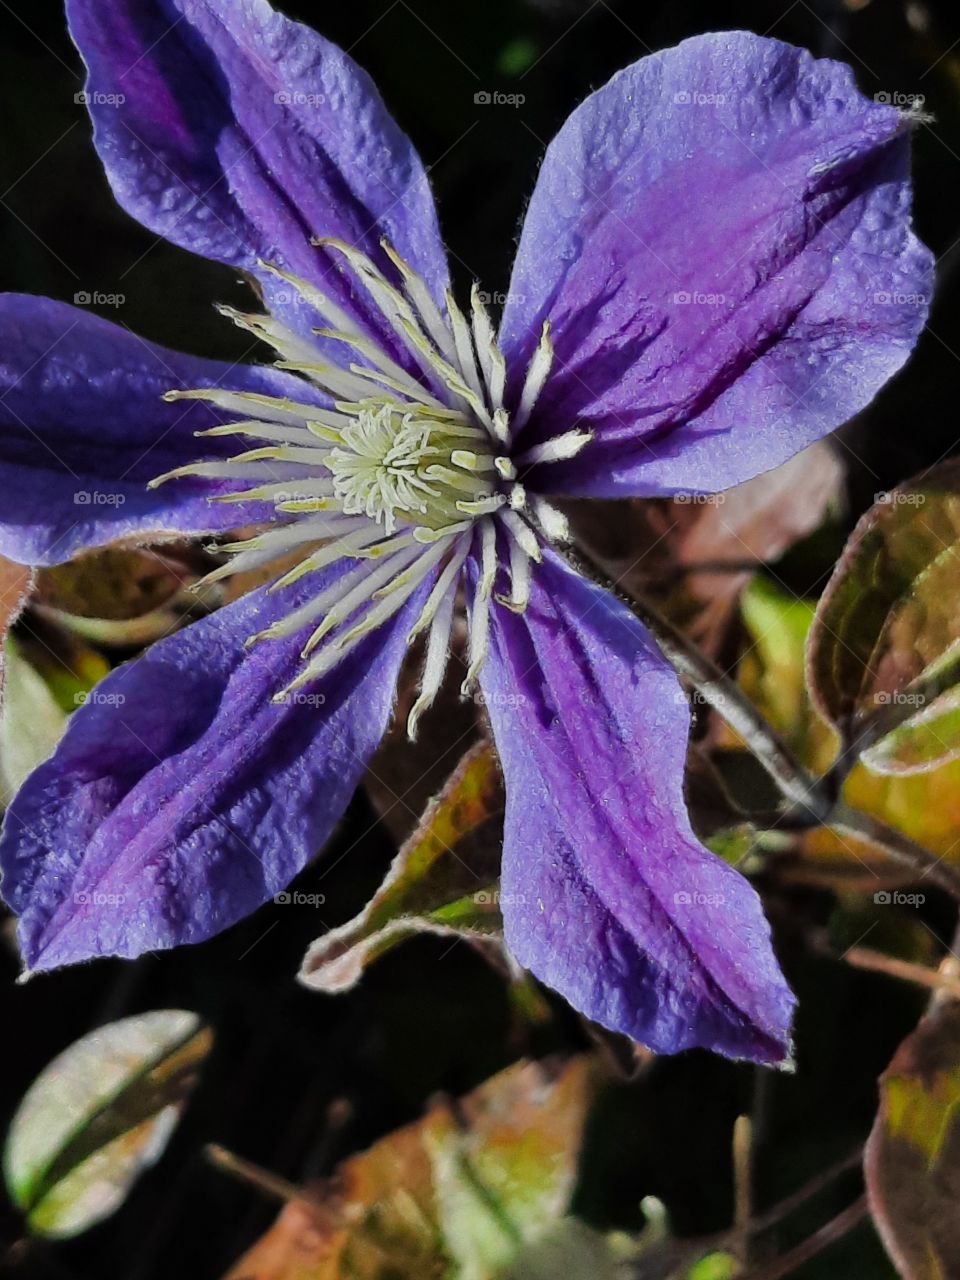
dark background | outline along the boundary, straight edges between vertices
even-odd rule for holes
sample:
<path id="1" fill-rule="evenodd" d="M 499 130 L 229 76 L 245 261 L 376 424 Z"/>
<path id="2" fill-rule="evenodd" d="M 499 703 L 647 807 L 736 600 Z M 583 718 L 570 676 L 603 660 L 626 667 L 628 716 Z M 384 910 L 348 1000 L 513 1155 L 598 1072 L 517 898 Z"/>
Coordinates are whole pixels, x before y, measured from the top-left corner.
<path id="1" fill-rule="evenodd" d="M 5 1033 L 0 1121 L 4 1127 L 20 1096 L 50 1058 L 95 1025 L 145 1008 L 182 1007 L 199 1010 L 216 1029 L 216 1053 L 161 1166 L 144 1178 L 116 1217 L 69 1245 L 32 1248 L 16 1270 L 23 1276 L 133 1280 L 217 1276 L 272 1218 L 274 1207 L 204 1164 L 201 1145 L 214 1140 L 294 1181 L 328 1172 L 337 1159 L 418 1113 L 431 1092 L 466 1090 L 525 1050 L 536 1053 L 585 1043 L 576 1019 L 560 1010 L 555 1024 L 524 1044 L 515 1034 L 502 982 L 469 948 L 433 939 L 409 944 L 373 969 L 358 992 L 335 1000 L 309 994 L 292 981 L 305 944 L 324 927 L 349 918 L 378 881 L 395 845 L 360 794 L 323 864 L 304 873 L 302 888 L 326 893 L 323 910 L 270 906 L 211 943 L 129 963 L 103 962 L 14 986 L 19 966 L 9 939 L 0 951 L 0 1027 Z M 953 449 L 960 387 L 960 327 L 954 280 L 960 246 L 960 45 L 956 0 L 940 4 L 768 2 L 467 0 L 352 1 L 348 4 L 288 3 L 284 7 L 345 47 L 369 70 L 430 168 L 459 286 L 476 277 L 489 292 L 505 290 L 517 230 L 544 145 L 583 96 L 628 62 L 694 33 L 743 26 L 852 62 L 864 92 L 923 93 L 933 118 L 916 135 L 917 222 L 940 261 L 941 294 L 911 368 L 845 433 L 859 458 L 851 474 L 851 519 L 872 495 Z M 585 1164 L 580 1206 L 598 1224 L 637 1225 L 639 1198 L 660 1195 L 682 1235 L 722 1230 L 730 1220 L 729 1137 L 737 1112 L 751 1109 L 760 1120 L 760 1198 L 768 1204 L 864 1140 L 875 1108 L 875 1078 L 918 1016 L 923 1001 L 886 981 L 791 956 L 791 920 L 780 919 L 781 947 L 801 1000 L 798 1075 L 773 1077 L 696 1054 L 658 1064 L 641 1082 L 614 1087 L 601 1110 Z M 0 287 L 71 300 L 78 290 L 126 295 L 111 318 L 155 340 L 214 357 L 241 356 L 246 340 L 211 311 L 213 300 L 245 301 L 233 273 L 157 241 L 115 206 L 92 148 L 85 110 L 73 101 L 82 77 L 58 4 L 0 2 Z M 870 1229 L 862 1227 L 823 1259 L 796 1273 L 802 1279 L 893 1276 Z M 850 1200 L 855 1176 L 779 1237 L 783 1248 Z M 520 108 L 473 103 L 482 88 L 526 95 Z M 0 1213 L 3 1250 L 20 1237 L 18 1217 L 5 1205 Z M 347 1125 L 331 1132 L 327 1111 L 340 1098 L 351 1104 Z M 816 901 L 800 906 L 814 914 L 827 908 Z"/>

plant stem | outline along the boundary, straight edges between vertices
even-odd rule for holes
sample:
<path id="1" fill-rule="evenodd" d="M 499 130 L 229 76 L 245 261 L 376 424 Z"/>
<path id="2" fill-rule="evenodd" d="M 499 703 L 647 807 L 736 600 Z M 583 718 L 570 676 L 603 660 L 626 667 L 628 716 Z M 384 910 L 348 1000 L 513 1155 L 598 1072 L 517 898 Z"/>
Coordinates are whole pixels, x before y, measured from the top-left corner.
<path id="1" fill-rule="evenodd" d="M 213 1166 L 235 1178 L 253 1187 L 266 1196 L 287 1203 L 304 1198 L 301 1189 L 281 1177 L 246 1160 L 216 1143 L 208 1143 L 204 1150 L 205 1157 Z"/>
<path id="2" fill-rule="evenodd" d="M 891 957 L 867 948 L 852 948 L 841 957 L 854 967 L 869 971 L 879 972 L 924 986 L 935 991 L 940 991 L 954 999 L 960 999 L 960 982 L 948 975 L 921 965 Z"/>
<path id="3" fill-rule="evenodd" d="M 740 1280 L 782 1280 L 831 1245 L 842 1238 L 867 1217 L 868 1209 L 866 1196 L 862 1196 L 818 1231 L 791 1250 L 769 1263 L 743 1274 Z"/>

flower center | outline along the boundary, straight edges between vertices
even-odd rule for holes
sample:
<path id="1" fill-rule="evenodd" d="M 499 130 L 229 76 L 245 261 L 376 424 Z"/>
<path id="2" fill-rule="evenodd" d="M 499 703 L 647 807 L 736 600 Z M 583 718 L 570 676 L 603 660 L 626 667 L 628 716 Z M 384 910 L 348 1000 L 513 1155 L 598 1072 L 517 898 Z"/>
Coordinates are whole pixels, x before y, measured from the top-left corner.
<path id="1" fill-rule="evenodd" d="M 316 243 L 340 256 L 391 331 L 403 364 L 313 286 L 274 267 L 260 264 L 286 282 L 330 327 L 314 330 L 324 345 L 305 340 L 271 315 L 244 315 L 225 307 L 220 310 L 280 353 L 276 365 L 303 379 L 303 399 L 207 389 L 168 392 L 166 399 L 204 399 L 236 418 L 200 435 L 249 437 L 260 444 L 227 460 L 197 462 L 159 477 L 152 484 L 187 476 L 240 481 L 244 487 L 212 496 L 211 502 L 271 502 L 279 520 L 261 533 L 223 548 L 231 557 L 204 582 L 296 557 L 296 566 L 272 582 L 271 593 L 344 560 L 346 569 L 326 576 L 316 591 L 248 643 L 310 631 L 303 650 L 304 667 L 290 686 L 274 695 L 280 702 L 301 686 L 320 679 L 365 637 L 396 614 L 415 593 L 421 593 L 420 613 L 408 639 L 428 633 L 421 691 L 410 717 L 410 733 L 437 693 L 447 663 L 457 594 L 470 555 L 478 566 L 468 593 L 469 661 L 462 689 L 469 692 L 486 656 L 494 588 L 503 574 L 505 590 L 494 598 L 501 606 L 522 612 L 529 598 L 532 562 L 540 560 L 542 540 L 563 537 L 566 523 L 556 510 L 518 481 L 518 468 L 573 457 L 590 438 L 575 428 L 517 455 L 511 439 L 528 418 L 549 373 L 553 356 L 548 324 L 544 326 L 512 414 L 505 407 L 506 367 L 492 324 L 475 287 L 469 321 L 448 292 L 443 315 L 424 281 L 386 244 L 382 245 L 399 278 L 391 283 L 366 256 L 340 241 L 324 240 Z M 322 363 L 331 346 L 340 354 L 335 363 Z M 355 352 L 361 361 L 342 360 L 344 352 Z"/>
<path id="2" fill-rule="evenodd" d="M 477 438 L 465 417 L 431 418 L 424 412 L 400 412 L 394 405 L 362 405 L 355 419 L 341 430 L 342 445 L 331 450 L 324 461 L 333 477 L 333 491 L 346 515 L 362 515 L 382 525 L 388 535 L 401 523 L 438 530 L 462 518 L 455 504 L 467 498 L 477 501 L 490 498 L 495 491 L 494 458 L 483 438 Z"/>

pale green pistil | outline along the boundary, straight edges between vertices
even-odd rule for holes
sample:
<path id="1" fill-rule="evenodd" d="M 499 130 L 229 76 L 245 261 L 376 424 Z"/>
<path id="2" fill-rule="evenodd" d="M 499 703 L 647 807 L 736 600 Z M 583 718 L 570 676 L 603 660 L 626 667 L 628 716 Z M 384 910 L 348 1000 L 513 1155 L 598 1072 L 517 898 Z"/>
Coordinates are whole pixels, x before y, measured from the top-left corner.
<path id="1" fill-rule="evenodd" d="M 356 418 L 339 431 L 341 443 L 327 454 L 323 461 L 333 476 L 333 491 L 345 515 L 364 515 L 382 525 L 387 535 L 394 532 L 397 522 L 439 530 L 463 518 L 456 504 L 465 500 L 478 501 L 493 496 L 494 461 L 488 450 L 477 448 L 477 440 L 465 418 L 440 420 L 418 411 L 406 412 L 390 404 L 359 406 Z"/>

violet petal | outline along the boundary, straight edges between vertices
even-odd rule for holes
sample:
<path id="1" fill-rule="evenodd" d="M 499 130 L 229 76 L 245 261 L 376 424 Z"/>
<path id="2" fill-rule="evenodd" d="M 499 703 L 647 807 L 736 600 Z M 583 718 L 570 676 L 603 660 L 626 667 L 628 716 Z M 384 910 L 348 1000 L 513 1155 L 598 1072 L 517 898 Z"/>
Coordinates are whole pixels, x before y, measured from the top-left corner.
<path id="1" fill-rule="evenodd" d="M 521 370 L 545 318 L 552 324 L 557 361 L 524 436 L 532 444 L 576 424 L 593 430 L 596 438 L 573 462 L 541 467 L 531 482 L 557 492 L 617 496 L 719 491 L 778 465 L 860 411 L 906 360 L 925 321 L 932 285 L 932 257 L 910 231 L 909 125 L 897 109 L 868 100 L 858 91 L 850 68 L 771 39 L 736 32 L 695 37 L 626 68 L 576 109 L 547 151 L 525 221 L 503 321 L 504 344 L 513 367 Z"/>
<path id="2" fill-rule="evenodd" d="M 691 830 L 682 792 L 690 710 L 676 677 L 644 628 L 613 596 L 575 574 L 552 554 L 535 570 L 531 603 L 523 616 L 497 609 L 492 628 L 492 650 L 480 678 L 505 775 L 507 803 L 500 901 L 507 944 L 516 959 L 588 1017 L 663 1054 L 697 1046 L 758 1062 L 781 1062 L 789 1052 L 793 998 L 777 966 L 759 897 L 741 874 L 702 847 Z"/>

